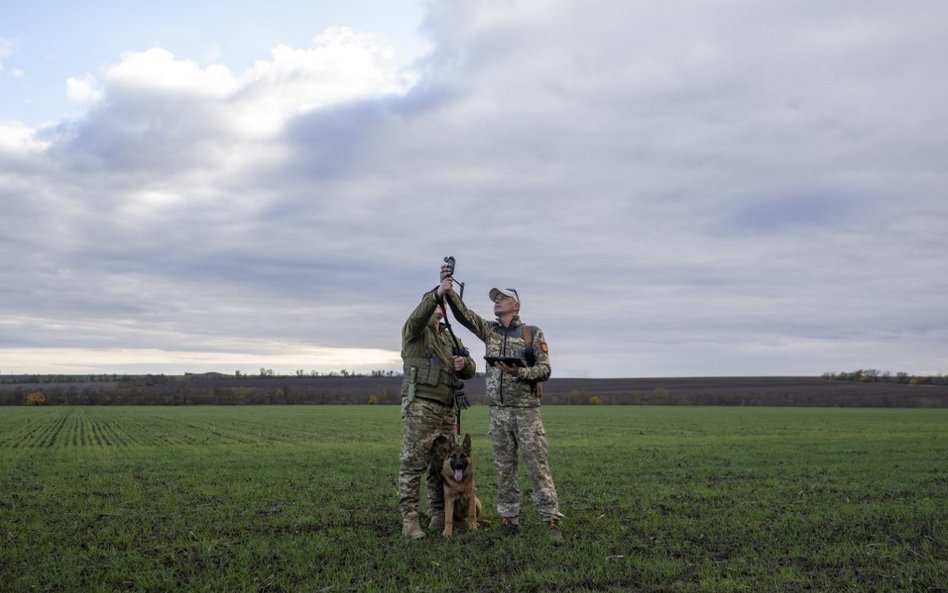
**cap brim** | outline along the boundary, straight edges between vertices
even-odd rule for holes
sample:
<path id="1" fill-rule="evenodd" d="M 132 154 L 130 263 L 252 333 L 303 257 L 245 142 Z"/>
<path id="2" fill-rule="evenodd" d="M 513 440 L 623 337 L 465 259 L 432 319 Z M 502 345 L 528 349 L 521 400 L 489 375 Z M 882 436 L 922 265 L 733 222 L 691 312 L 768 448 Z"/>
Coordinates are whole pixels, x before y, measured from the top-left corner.
<path id="1" fill-rule="evenodd" d="M 508 289 L 492 288 L 489 292 L 489 297 L 492 302 L 495 301 L 498 295 L 502 294 L 509 297 L 514 299 L 518 303 L 520 302 L 518 294 L 512 289 Z"/>

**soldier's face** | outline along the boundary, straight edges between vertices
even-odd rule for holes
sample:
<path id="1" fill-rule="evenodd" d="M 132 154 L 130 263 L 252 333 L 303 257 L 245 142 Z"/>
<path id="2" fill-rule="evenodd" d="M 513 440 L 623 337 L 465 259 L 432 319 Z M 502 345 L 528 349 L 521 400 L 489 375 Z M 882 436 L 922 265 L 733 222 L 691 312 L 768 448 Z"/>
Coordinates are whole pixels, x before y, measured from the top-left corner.
<path id="1" fill-rule="evenodd" d="M 497 316 L 501 316 L 505 314 L 518 312 L 519 308 L 519 303 L 513 298 L 503 294 L 498 294 L 497 298 L 494 301 L 494 314 Z"/>
<path id="2" fill-rule="evenodd" d="M 442 320 L 443 316 L 443 312 L 440 308 L 436 308 L 434 313 L 433 313 L 429 323 L 431 325 L 436 327 L 438 323 Z"/>

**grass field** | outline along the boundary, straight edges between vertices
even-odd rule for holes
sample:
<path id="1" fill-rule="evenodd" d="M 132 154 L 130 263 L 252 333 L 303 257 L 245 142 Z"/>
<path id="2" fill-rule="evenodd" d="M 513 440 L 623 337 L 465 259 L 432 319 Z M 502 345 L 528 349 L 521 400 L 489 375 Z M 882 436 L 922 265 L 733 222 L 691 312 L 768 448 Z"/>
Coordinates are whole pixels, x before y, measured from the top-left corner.
<path id="1" fill-rule="evenodd" d="M 272 407 L 21 407 L 0 409 L 0 591 L 270 592 L 429 591 L 441 592 L 576 591 L 718 592 L 869 591 L 948 592 L 948 410 L 771 408 L 550 406 L 543 410 L 563 513 L 567 543 L 556 548 L 547 541 L 531 504 L 526 504 L 525 529 L 518 537 L 502 538 L 493 511 L 495 484 L 486 437 L 487 409 L 479 405 L 464 413 L 464 428 L 473 434 L 479 492 L 493 525 L 445 541 L 433 536 L 414 543 L 403 540 L 395 507 L 400 420 L 395 406 L 280 406 Z"/>

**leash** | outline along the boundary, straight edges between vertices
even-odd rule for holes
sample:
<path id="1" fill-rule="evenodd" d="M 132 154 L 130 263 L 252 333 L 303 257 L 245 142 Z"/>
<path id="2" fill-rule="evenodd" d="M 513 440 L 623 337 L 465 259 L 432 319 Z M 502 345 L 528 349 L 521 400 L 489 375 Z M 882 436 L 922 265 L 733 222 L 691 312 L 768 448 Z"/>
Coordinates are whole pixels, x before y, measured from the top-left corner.
<path id="1" fill-rule="evenodd" d="M 464 384 L 452 364 L 452 373 L 454 377 L 456 420 L 456 442 L 460 442 L 461 432 L 461 410 L 468 408 L 470 404 L 464 390 Z M 446 298 L 442 296 L 437 300 L 442 312 L 442 318 L 454 344 L 452 355 L 467 357 L 471 354 L 468 349 L 463 347 L 454 333 L 449 320 L 446 304 Z M 444 259 L 445 264 L 449 269 L 449 277 L 460 285 L 459 298 L 463 300 L 464 283 L 453 279 L 455 263 L 455 258 L 447 255 Z"/>
<path id="2" fill-rule="evenodd" d="M 468 408 L 470 404 L 464 391 L 464 384 L 458 375 L 452 364 L 452 372 L 454 379 L 456 420 L 455 424 L 456 432 L 456 441 L 460 440 L 461 432 L 461 410 Z M 454 347 L 452 353 L 455 356 L 469 356 L 469 350 L 461 346 L 459 341 L 455 335 L 448 319 L 446 306 L 443 297 L 439 303 L 442 313 L 445 326 L 454 343 Z"/>

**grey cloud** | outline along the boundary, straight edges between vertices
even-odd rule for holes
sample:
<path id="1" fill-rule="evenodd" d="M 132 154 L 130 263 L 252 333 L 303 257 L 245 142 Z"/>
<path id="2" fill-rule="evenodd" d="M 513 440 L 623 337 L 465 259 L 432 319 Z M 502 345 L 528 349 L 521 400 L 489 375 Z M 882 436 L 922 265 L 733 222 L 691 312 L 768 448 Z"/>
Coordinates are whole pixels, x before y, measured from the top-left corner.
<path id="1" fill-rule="evenodd" d="M 214 103 L 202 98 L 188 95 L 180 96 L 167 92 L 152 92 L 111 89 L 107 103 L 94 107 L 82 121 L 64 124 L 56 131 L 61 137 L 50 154 L 65 165 L 84 173 L 115 176 L 133 173 L 143 174 L 152 182 L 158 174 L 172 175 L 205 166 L 227 146 L 229 134 Z"/>

